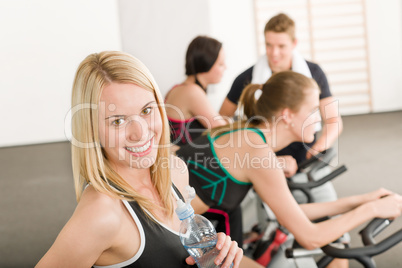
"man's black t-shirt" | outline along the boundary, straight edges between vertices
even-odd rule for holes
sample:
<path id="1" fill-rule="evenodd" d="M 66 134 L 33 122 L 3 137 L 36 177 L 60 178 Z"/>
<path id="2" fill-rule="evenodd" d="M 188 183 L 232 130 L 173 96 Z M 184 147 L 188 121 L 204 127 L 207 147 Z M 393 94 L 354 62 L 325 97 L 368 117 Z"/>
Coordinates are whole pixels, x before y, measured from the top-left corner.
<path id="1" fill-rule="evenodd" d="M 252 79 L 252 75 L 254 66 L 252 66 L 238 76 L 236 77 L 228 94 L 227 93 L 227 97 L 232 103 L 238 104 L 241 94 L 243 90 L 247 85 L 251 83 Z M 311 73 L 312 77 L 317 83 L 320 89 L 320 100 L 328 97 L 332 96 L 329 87 L 328 81 L 325 74 L 318 64 L 307 61 L 306 62 Z M 293 156 L 296 160 L 298 164 L 302 162 L 306 159 L 307 150 L 313 145 L 315 141 L 308 144 L 307 143 L 297 142 L 292 143 L 288 146 L 281 150 L 276 153 L 278 155 L 289 155 Z"/>

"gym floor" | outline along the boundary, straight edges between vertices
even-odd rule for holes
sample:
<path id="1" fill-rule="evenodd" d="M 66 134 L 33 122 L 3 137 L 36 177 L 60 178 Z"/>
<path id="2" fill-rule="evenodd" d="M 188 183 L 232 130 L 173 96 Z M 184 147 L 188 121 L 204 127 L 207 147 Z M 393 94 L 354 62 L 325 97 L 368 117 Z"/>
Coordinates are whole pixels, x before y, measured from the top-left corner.
<path id="1" fill-rule="evenodd" d="M 16 147 L 0 148 L 0 268 L 14 268 L 33 267 L 54 241 L 58 233 L 72 214 L 76 205 L 72 178 L 70 144 L 66 142 Z M 349 170 L 334 180 L 334 184 L 340 197 L 370 191 L 380 187 L 384 187 L 402 194 L 402 111 L 394 112 L 352 116 L 344 116 L 344 130 L 337 145 L 339 164 L 345 164 Z M 378 267 L 402 267 L 402 242 L 392 249 L 375 258 Z M 402 227 L 402 218 L 398 218 L 384 233 L 380 235 L 379 239 Z M 361 228 L 357 228 L 351 232 L 352 238 L 352 246 L 361 246 L 360 239 L 358 232 Z M 358 262 L 350 261 L 350 267 L 362 267 Z"/>

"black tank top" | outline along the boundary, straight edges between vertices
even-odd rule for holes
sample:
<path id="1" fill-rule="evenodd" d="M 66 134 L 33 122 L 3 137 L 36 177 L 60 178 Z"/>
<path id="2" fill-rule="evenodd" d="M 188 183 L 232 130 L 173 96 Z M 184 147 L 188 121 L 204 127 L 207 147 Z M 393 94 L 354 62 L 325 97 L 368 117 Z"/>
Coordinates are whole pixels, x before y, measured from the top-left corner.
<path id="1" fill-rule="evenodd" d="M 216 139 L 233 131 L 223 133 L 213 139 L 209 133 L 198 138 L 190 144 L 182 146 L 175 154 L 186 162 L 189 172 L 189 177 L 190 185 L 195 188 L 196 193 L 205 204 L 212 208 L 219 208 L 227 211 L 231 211 L 239 206 L 252 185 L 251 183 L 243 182 L 236 179 L 224 168 L 216 154 L 213 144 Z M 250 130 L 255 132 L 260 135 L 265 142 L 265 138 L 261 130 L 254 128 L 235 129 L 234 131 L 239 131 Z"/>
<path id="2" fill-rule="evenodd" d="M 174 231 L 165 226 L 161 223 L 153 221 L 146 216 L 144 211 L 140 207 L 136 201 L 130 201 L 130 202 L 123 200 L 124 204 L 130 213 L 139 230 L 141 243 L 140 248 L 136 254 L 130 259 L 122 263 L 106 266 L 92 266 L 95 268 L 139 268 L 178 267 L 182 268 L 197 267 L 187 265 L 185 260 L 189 255 L 181 243 L 177 232 Z M 173 184 L 173 188 L 178 196 L 184 201 L 182 196 L 175 186 Z"/>

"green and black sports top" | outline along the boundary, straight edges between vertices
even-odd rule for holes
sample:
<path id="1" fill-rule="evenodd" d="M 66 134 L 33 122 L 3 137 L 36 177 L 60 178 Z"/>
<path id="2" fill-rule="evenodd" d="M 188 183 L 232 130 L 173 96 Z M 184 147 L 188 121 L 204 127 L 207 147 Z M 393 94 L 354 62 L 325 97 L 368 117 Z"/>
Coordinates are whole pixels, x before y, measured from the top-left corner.
<path id="1" fill-rule="evenodd" d="M 195 188 L 197 194 L 205 204 L 210 207 L 219 208 L 228 211 L 232 210 L 239 206 L 252 185 L 251 183 L 243 182 L 236 179 L 227 171 L 218 158 L 213 145 L 215 140 L 220 137 L 236 131 L 253 131 L 260 135 L 264 142 L 266 143 L 265 137 L 260 129 L 256 128 L 242 128 L 222 133 L 222 134 L 212 138 L 209 133 L 196 139 L 190 144 L 183 146 L 175 153 L 186 162 L 189 172 L 189 181 L 191 186 Z"/>

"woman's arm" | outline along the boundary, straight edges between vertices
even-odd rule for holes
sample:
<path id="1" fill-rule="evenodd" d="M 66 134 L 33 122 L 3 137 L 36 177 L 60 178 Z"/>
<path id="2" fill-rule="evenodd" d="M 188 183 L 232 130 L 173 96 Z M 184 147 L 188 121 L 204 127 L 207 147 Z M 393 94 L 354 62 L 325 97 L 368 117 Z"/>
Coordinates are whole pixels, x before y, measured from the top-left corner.
<path id="1" fill-rule="evenodd" d="M 228 118 L 226 119 L 214 110 L 206 94 L 200 87 L 196 86 L 191 86 L 191 89 L 188 90 L 189 94 L 188 103 L 188 108 L 190 112 L 205 128 L 209 129 L 227 124 L 231 120 Z"/>
<path id="2" fill-rule="evenodd" d="M 54 243 L 48 251 L 42 258 L 36 266 L 37 268 L 46 267 L 91 267 L 98 259 L 102 253 L 110 247 L 120 225 L 120 219 L 114 211 L 115 201 L 109 197 L 97 195 L 92 187 L 88 187 L 85 191 L 75 211 L 70 219 L 58 235 Z"/>
<path id="3" fill-rule="evenodd" d="M 341 117 L 339 113 L 338 104 L 334 98 L 331 96 L 320 100 L 320 112 L 322 120 L 322 131 L 320 136 L 314 144 L 308 151 L 306 156 L 308 160 L 311 156 L 323 151 L 331 147 L 338 138 L 341 133 L 343 129 L 343 122 Z"/>
<path id="4" fill-rule="evenodd" d="M 335 240 L 347 232 L 361 224 L 375 217 L 387 218 L 388 217 L 396 217 L 400 215 L 402 207 L 402 198 L 398 195 L 394 195 L 373 201 L 367 202 L 340 216 L 320 223 L 312 223 L 305 213 L 296 202 L 288 188 L 284 174 L 271 150 L 268 147 L 266 150 L 260 149 L 255 149 L 250 152 L 250 158 L 260 158 L 270 154 L 272 158 L 270 167 L 258 168 L 255 167 L 247 170 L 250 180 L 253 184 L 254 188 L 264 202 L 272 209 L 280 223 L 292 233 L 300 244 L 307 249 L 311 249 L 323 246 Z M 358 205 L 361 201 L 345 200 L 340 201 L 341 205 L 336 208 L 327 205 L 321 205 L 322 212 L 316 213 L 309 210 L 308 215 L 318 217 L 318 214 L 324 214 L 326 206 L 335 214 L 343 210 L 345 211 Z"/>
<path id="5" fill-rule="evenodd" d="M 221 107 L 219 111 L 219 114 L 223 115 L 221 116 L 233 117 L 237 108 L 237 104 L 236 104 L 232 102 L 226 97 L 223 102 Z"/>
<path id="6" fill-rule="evenodd" d="M 310 220 L 315 220 L 327 216 L 334 216 L 340 214 L 345 213 L 355 208 L 368 202 L 374 201 L 382 197 L 393 194 L 392 192 L 382 188 L 375 191 L 359 195 L 341 198 L 335 201 L 330 202 L 318 203 L 301 204 L 300 206 L 304 212 Z"/>

